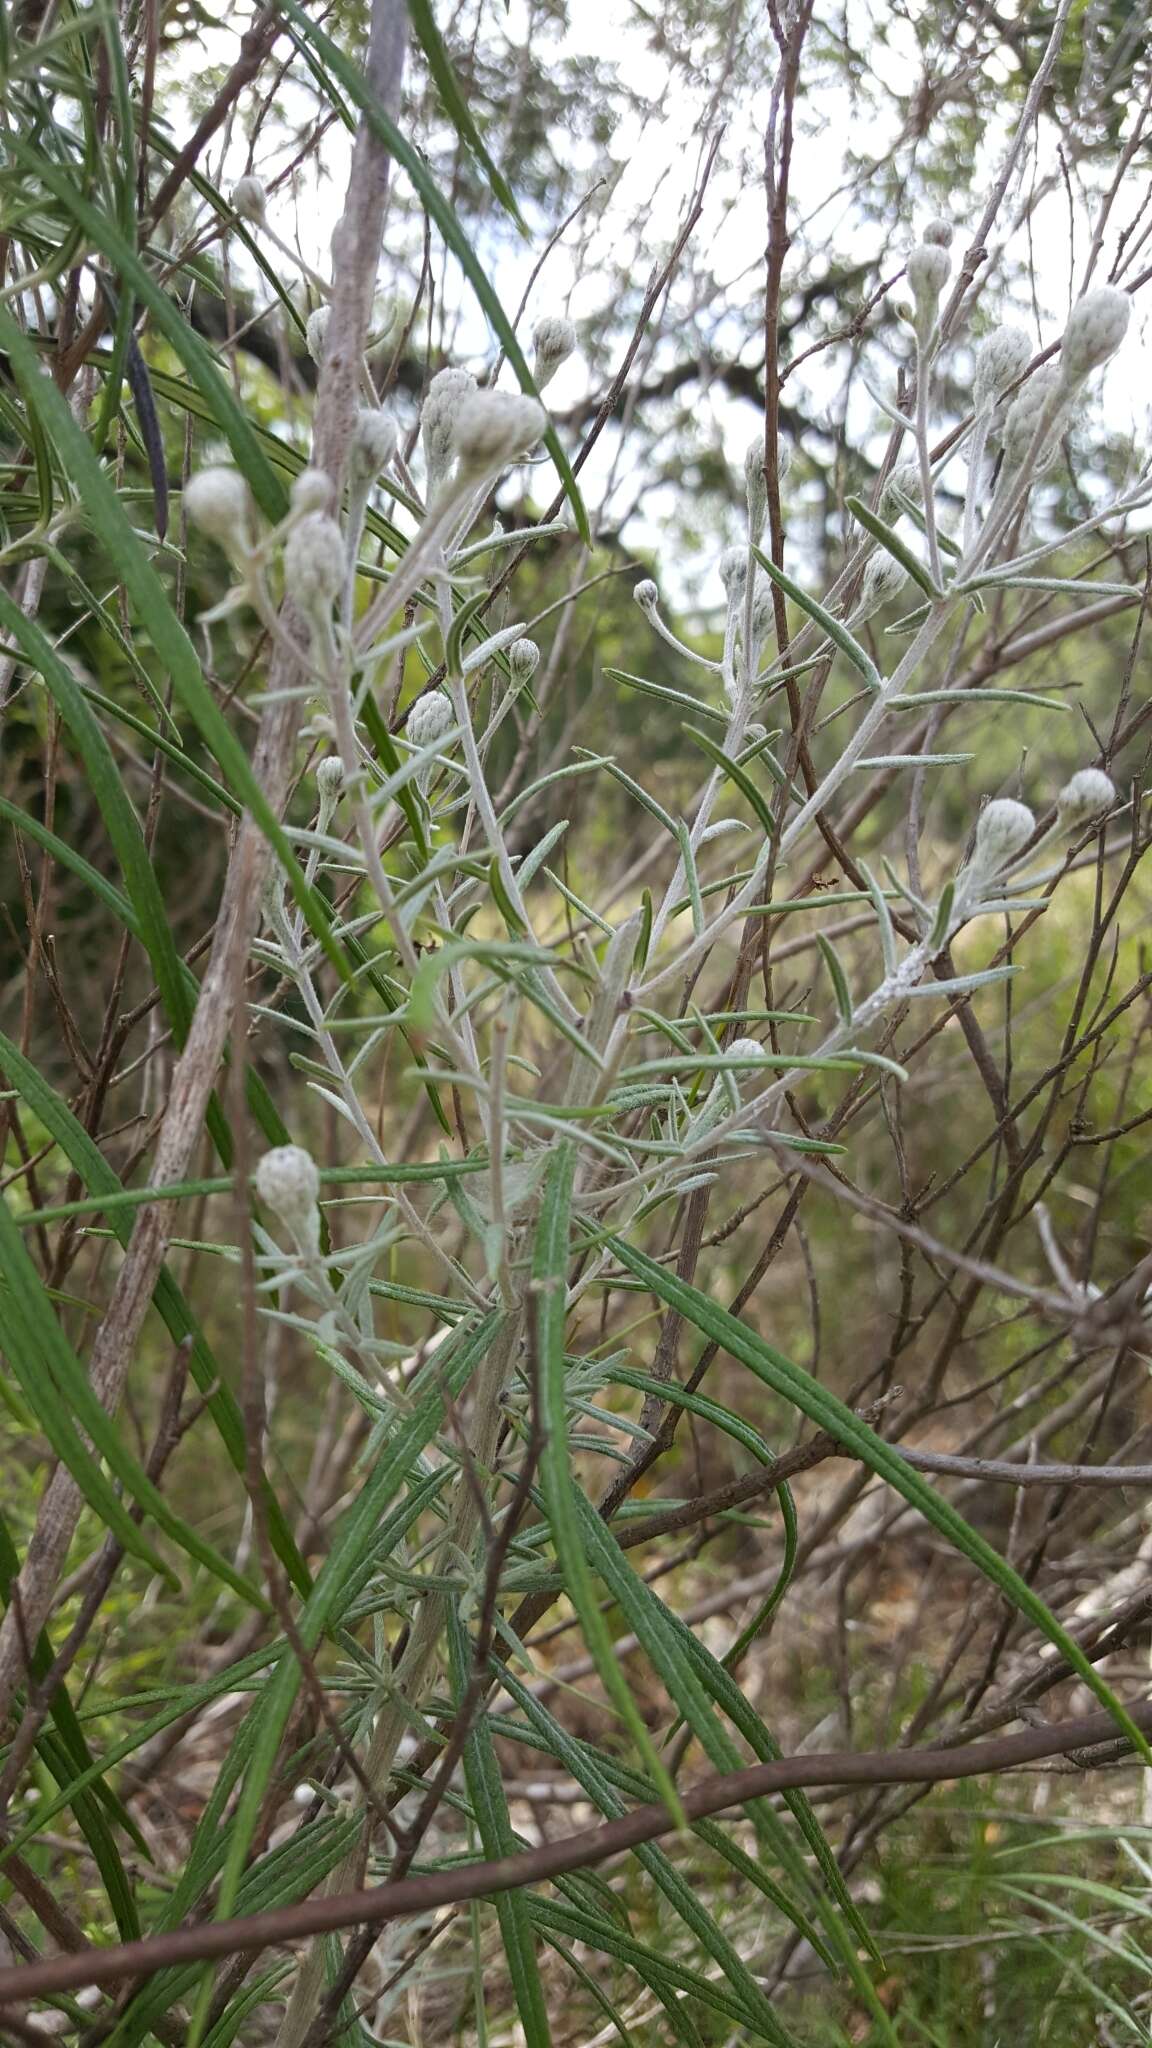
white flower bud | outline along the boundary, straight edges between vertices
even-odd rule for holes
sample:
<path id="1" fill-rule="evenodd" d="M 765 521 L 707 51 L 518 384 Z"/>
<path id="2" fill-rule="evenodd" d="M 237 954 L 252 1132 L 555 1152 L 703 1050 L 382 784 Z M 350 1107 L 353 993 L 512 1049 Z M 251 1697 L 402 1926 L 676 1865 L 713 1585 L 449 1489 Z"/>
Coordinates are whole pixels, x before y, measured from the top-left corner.
<path id="1" fill-rule="evenodd" d="M 773 585 L 763 570 L 757 569 L 754 581 L 751 608 L 751 628 L 753 636 L 757 641 L 761 640 L 774 620 L 774 606 Z"/>
<path id="2" fill-rule="evenodd" d="M 921 238 L 922 243 L 947 250 L 952 244 L 954 231 L 951 224 L 942 218 L 936 218 L 926 225 Z"/>
<path id="3" fill-rule="evenodd" d="M 990 409 L 1002 392 L 1020 376 L 1031 358 L 1032 346 L 1029 335 L 1021 327 L 1008 324 L 992 330 L 979 345 L 975 359 L 973 394 L 975 410 L 979 412 Z"/>
<path id="4" fill-rule="evenodd" d="M 652 579 L 644 578 L 634 586 L 632 594 L 636 603 L 646 615 L 654 611 L 658 604 L 659 592 L 656 584 Z"/>
<path id="5" fill-rule="evenodd" d="M 899 593 L 907 580 L 907 573 L 900 562 L 884 549 L 873 554 L 866 565 L 862 582 L 860 598 L 852 614 L 852 625 L 862 624 Z"/>
<path id="6" fill-rule="evenodd" d="M 742 593 L 747 581 L 749 552 L 746 546 L 734 546 L 724 551 L 718 566 L 720 577 L 731 603 Z"/>
<path id="7" fill-rule="evenodd" d="M 576 330 L 571 320 L 561 316 L 545 316 L 538 321 L 533 333 L 534 355 L 534 371 L 538 388 L 543 389 L 561 365 L 574 352 L 576 345 Z"/>
<path id="8" fill-rule="evenodd" d="M 341 759 L 336 754 L 325 758 L 317 765 L 316 774 L 319 801 L 318 810 L 318 831 L 326 832 L 342 795 L 344 787 L 344 771 Z"/>
<path id="9" fill-rule="evenodd" d="M 445 691 L 436 688 L 417 699 L 408 712 L 405 729 L 407 739 L 413 747 L 422 750 L 436 744 L 441 737 L 454 723 L 454 709 L 451 699 Z"/>
<path id="10" fill-rule="evenodd" d="M 302 611 L 308 613 L 329 610 L 342 594 L 348 571 L 342 532 L 336 520 L 324 513 L 311 513 L 296 523 L 285 542 L 284 565 L 286 589 Z"/>
<path id="11" fill-rule="evenodd" d="M 318 365 L 323 361 L 327 329 L 330 315 L 330 308 L 325 304 L 317 308 L 308 318 L 305 329 L 306 346 L 313 361 Z"/>
<path id="12" fill-rule="evenodd" d="M 237 470 L 224 466 L 216 466 L 201 470 L 189 478 L 183 493 L 184 507 L 188 518 L 207 535 L 229 551 L 249 545 L 251 503 L 246 482 Z"/>
<path id="13" fill-rule="evenodd" d="M 758 541 L 763 531 L 767 507 L 767 489 L 765 469 L 765 446 L 763 436 L 758 434 L 748 445 L 744 459 L 745 488 L 750 532 L 753 540 Z"/>
<path id="14" fill-rule="evenodd" d="M 429 495 L 437 488 L 449 471 L 455 456 L 455 421 L 464 399 L 476 391 L 475 378 L 465 369 L 449 368 L 437 373 L 431 381 L 421 412 L 421 430 L 428 476 Z"/>
<path id="15" fill-rule="evenodd" d="M 462 472 L 476 478 L 498 472 L 529 451 L 541 437 L 546 425 L 546 414 L 537 401 L 523 395 L 477 389 L 464 398 L 455 417 L 454 436 Z"/>
<path id="16" fill-rule="evenodd" d="M 254 175 L 246 175 L 238 181 L 232 192 L 232 206 L 239 218 L 252 225 L 264 226 L 266 218 L 266 192 L 262 181 Z"/>
<path id="17" fill-rule="evenodd" d="M 915 327 L 922 336 L 930 331 L 935 319 L 941 293 L 950 273 L 950 261 L 946 250 L 935 244 L 923 242 L 913 248 L 907 260 L 905 275 L 915 303 Z"/>
<path id="18" fill-rule="evenodd" d="M 1103 286 L 1083 296 L 1073 307 L 1063 338 L 1060 360 L 1061 379 L 1066 386 L 1078 384 L 1113 355 L 1121 345 L 1130 321 L 1131 301 L 1127 293 L 1115 286 Z"/>
<path id="19" fill-rule="evenodd" d="M 344 770 L 342 761 L 338 756 L 333 755 L 324 758 L 318 765 L 316 771 L 316 778 L 322 801 L 326 799 L 334 805 L 342 793 L 344 784 Z"/>
<path id="20" fill-rule="evenodd" d="M 318 1170 L 309 1152 L 298 1145 L 290 1144 L 275 1148 L 264 1155 L 256 1168 L 255 1185 L 258 1198 L 284 1226 L 300 1248 L 312 1252 L 318 1250 L 320 1225 L 318 1204 L 320 1185 Z"/>
<path id="21" fill-rule="evenodd" d="M 397 447 L 398 437 L 396 423 L 390 414 L 377 408 L 361 407 L 357 414 L 349 447 L 349 476 L 354 483 L 375 482 L 391 461 Z"/>
<path id="22" fill-rule="evenodd" d="M 541 658 L 540 647 L 528 637 L 521 637 L 513 641 L 508 651 L 509 664 L 513 681 L 522 687 L 528 683 L 537 670 Z"/>
<path id="23" fill-rule="evenodd" d="M 1061 830 L 1067 832 L 1079 831 L 1112 807 L 1116 800 L 1117 792 L 1109 776 L 1100 769 L 1086 768 L 1075 773 L 1061 790 L 1057 799 L 1058 822 Z"/>
<path id="24" fill-rule="evenodd" d="M 884 549 L 873 554 L 866 565 L 862 586 L 862 601 L 879 605 L 900 591 L 907 579 L 907 573 L 902 563 Z"/>
<path id="25" fill-rule="evenodd" d="M 986 805 L 978 818 L 970 870 L 982 879 L 990 879 L 1020 852 L 1035 830 L 1035 818 L 1028 806 L 1014 799 L 1003 798 L 993 800 Z"/>
<path id="26" fill-rule="evenodd" d="M 919 507 L 922 500 L 922 481 L 919 463 L 913 459 L 896 464 L 884 487 L 881 502 L 881 511 L 888 518 L 899 517 L 903 509 L 898 502 L 898 495 L 908 499 Z"/>
<path id="27" fill-rule="evenodd" d="M 1049 368 L 1043 368 L 1034 374 L 1013 401 L 1006 414 L 1002 434 L 1002 442 L 1005 465 L 1011 470 L 1023 463 L 1031 446 L 1040 417 L 1060 382 L 1057 372 Z M 1050 460 L 1058 444 L 1063 417 L 1062 409 L 1053 418 L 1037 458 L 1037 469 L 1042 470 Z"/>
<path id="28" fill-rule="evenodd" d="M 307 468 L 298 473 L 292 484 L 290 492 L 291 512 L 294 517 L 303 517 L 310 514 L 328 512 L 332 502 L 332 481 L 325 471 L 313 468 Z"/>
<path id="29" fill-rule="evenodd" d="M 739 1037 L 722 1048 L 724 1057 L 731 1060 L 761 1060 L 764 1056 L 764 1047 L 755 1039 L 748 1037 Z"/>

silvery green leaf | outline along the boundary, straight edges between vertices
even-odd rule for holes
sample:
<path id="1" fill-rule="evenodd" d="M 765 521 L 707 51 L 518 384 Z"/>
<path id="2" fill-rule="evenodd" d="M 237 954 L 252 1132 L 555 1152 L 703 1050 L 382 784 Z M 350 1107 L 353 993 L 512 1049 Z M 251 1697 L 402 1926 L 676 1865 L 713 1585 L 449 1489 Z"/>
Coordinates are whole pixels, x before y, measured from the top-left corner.
<path id="1" fill-rule="evenodd" d="M 1022 970 L 1013 964 L 976 971 L 971 974 L 951 979 L 925 981 L 904 992 L 910 999 L 957 995 L 967 993 L 977 988 L 1006 980 L 1017 974 Z"/>

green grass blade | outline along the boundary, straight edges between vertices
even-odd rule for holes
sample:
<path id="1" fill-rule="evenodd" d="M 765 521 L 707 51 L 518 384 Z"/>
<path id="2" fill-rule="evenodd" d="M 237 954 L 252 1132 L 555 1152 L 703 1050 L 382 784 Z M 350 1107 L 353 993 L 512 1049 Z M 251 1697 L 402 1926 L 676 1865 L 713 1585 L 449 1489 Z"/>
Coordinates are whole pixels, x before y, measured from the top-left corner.
<path id="1" fill-rule="evenodd" d="M 422 155 L 389 116 L 359 70 L 307 16 L 295 0 L 279 0 L 283 10 L 309 42 L 395 160 L 405 170 L 424 208 L 463 270 L 525 393 L 538 398 L 536 385 L 513 328 L 477 256 L 473 238 L 462 225 L 450 203 L 441 192 Z M 592 543 L 587 514 L 572 467 L 550 420 L 544 438 L 582 538 L 589 547 Z"/>
<path id="2" fill-rule="evenodd" d="M 0 305 L 0 339 L 29 408 L 44 424 L 93 524 L 145 626 L 177 693 L 236 792 L 241 796 L 278 856 L 294 895 L 313 932 L 344 980 L 351 976 L 347 961 L 331 935 L 331 918 L 325 904 L 305 878 L 286 835 L 253 774 L 246 753 L 209 692 L 194 649 L 104 469 L 53 380 L 42 375 L 37 352 L 5 308 Z"/>
<path id="3" fill-rule="evenodd" d="M 525 2048 L 551 2048 L 552 2038 L 536 1955 L 535 1942 L 525 1894 L 509 1890 L 496 1895 L 495 1904 Z M 511 1825 L 503 1784 L 494 1751 L 491 1728 L 483 1712 L 474 1722 L 464 1749 L 465 1778 L 484 1855 L 492 1859 L 513 1853 L 519 1845 Z M 470 1664 L 469 1643 L 454 1609 L 448 1616 L 448 1646 L 453 1685 L 458 1705 L 465 1692 Z"/>
<path id="4" fill-rule="evenodd" d="M 259 1590 L 173 1511 L 135 1458 L 126 1451 L 111 1417 L 98 1400 L 49 1303 L 46 1292 L 6 1201 L 0 1199 L 0 1277 L 5 1285 L 5 1345 L 23 1393 L 57 1444 L 90 1502 L 124 1546 L 170 1581 L 173 1573 L 141 1535 L 85 1448 L 72 1420 L 74 1416 L 119 1481 L 170 1538 L 192 1558 L 251 1605 L 263 1610 L 268 1606 Z"/>
<path id="5" fill-rule="evenodd" d="M 84 1126 L 13 1042 L 0 1032 L 0 1067 L 39 1121 L 57 1143 L 94 1197 L 114 1198 L 127 1192 Z M 167 1267 L 161 1267 L 152 1299 L 174 1342 L 190 1340 L 189 1369 L 198 1387 L 208 1395 L 208 1410 L 236 1472 L 245 1473 L 245 1437 L 242 1413 L 180 1288 Z M 266 1481 L 265 1505 L 270 1540 L 296 1589 L 306 1597 L 312 1580 L 296 1545 L 286 1515 Z M 111 1210 L 114 1234 L 125 1248 L 131 1237 L 131 1210 Z"/>
<path id="6" fill-rule="evenodd" d="M 560 1145 L 552 1158 L 542 1200 L 534 1250 L 533 1280 L 540 1379 L 540 1396 L 545 1438 L 541 1461 L 541 1482 L 552 1536 L 570 1600 L 576 1610 L 587 1646 L 610 1701 L 630 1734 L 671 1814 L 683 1825 L 683 1814 L 673 1781 L 654 1745 L 619 1664 L 586 1559 L 580 1520 L 581 1505 L 588 1506 L 574 1479 L 569 1455 L 564 1346 L 570 1212 L 575 1163 L 575 1148 L 567 1142 Z"/>
<path id="7" fill-rule="evenodd" d="M 788 1403 L 831 1434 L 913 1506 L 996 1587 L 1003 1597 L 1043 1633 L 1116 1721 L 1117 1726 L 1147 1763 L 1152 1761 L 1148 1742 L 1099 1673 L 1035 1592 L 963 1517 L 842 1401 L 694 1287 L 688 1285 L 616 1236 L 608 1243 L 621 1264 L 702 1333 L 722 1347 Z"/>
<path id="8" fill-rule="evenodd" d="M 445 109 L 460 138 L 475 157 L 482 169 L 493 194 L 519 228 L 527 234 L 527 229 L 508 183 L 488 152 L 457 80 L 437 26 L 428 0 L 407 0 L 409 17 Z"/>

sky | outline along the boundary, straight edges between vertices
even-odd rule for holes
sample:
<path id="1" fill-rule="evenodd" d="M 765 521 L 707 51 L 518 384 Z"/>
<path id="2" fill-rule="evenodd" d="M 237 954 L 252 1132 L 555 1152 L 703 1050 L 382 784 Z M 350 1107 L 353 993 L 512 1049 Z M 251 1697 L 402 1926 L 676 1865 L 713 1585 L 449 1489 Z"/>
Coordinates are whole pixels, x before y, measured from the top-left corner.
<path id="1" fill-rule="evenodd" d="M 656 248 L 674 236 L 698 172 L 712 78 L 668 84 L 667 66 L 642 21 L 619 0 L 578 9 L 557 50 L 575 55 L 603 45 L 606 35 L 624 75 L 649 103 L 647 113 L 620 125 L 611 152 L 622 167 L 599 229 L 599 246 L 612 248 L 647 210 L 646 236 Z M 924 221 L 897 222 L 886 251 L 846 172 L 842 143 L 860 117 L 845 88 L 824 84 L 804 102 L 798 123 L 792 177 L 795 222 L 810 245 L 834 247 L 838 260 L 882 260 L 887 274 L 898 267 Z M 1027 229 L 1010 236 L 1010 254 L 1030 260 L 1034 290 L 1029 298 L 1002 296 L 1003 309 L 1045 343 L 1056 337 L 1078 284 L 1088 238 L 1086 212 L 1071 235 L 1069 199 L 1059 160 L 1060 138 L 1046 122 L 1000 217 L 1011 223 L 1034 186 L 1051 182 Z M 767 96 L 751 94 L 742 101 L 743 134 L 727 134 L 696 234 L 718 277 L 735 281 L 759 261 L 766 235 L 760 152 Z M 270 209 L 274 225 L 324 275 L 349 157 L 346 133 L 336 125 L 325 136 L 321 179 L 309 172 L 288 201 Z M 1121 354 L 1085 396 L 1109 431 L 1147 443 L 1152 419 L 1145 325 L 1138 313 Z M 851 440 L 882 446 L 887 430 L 860 382 L 845 399 L 842 358 L 830 351 L 801 370 L 808 407 L 845 421 Z M 599 312 L 594 241 L 587 275 L 578 277 L 564 243 L 551 256 L 525 313 L 526 330 L 540 311 L 568 309 L 577 320 Z M 899 90 L 916 82 L 920 61 L 911 24 L 885 5 L 883 46 L 876 45 L 887 86 Z M 500 235 L 482 251 L 504 304 L 518 304 L 539 251 Z M 756 423 L 751 408 L 714 388 L 707 394 L 708 421 L 736 467 Z M 679 520 L 679 507 L 650 492 L 627 528 L 628 541 L 642 554 L 656 551 Z M 484 359 L 490 337 L 468 289 L 459 281 L 458 345 L 475 367 Z M 677 577 L 681 600 L 715 606 L 722 595 L 713 559 L 692 565 Z M 561 414 L 586 393 L 587 368 L 573 358 L 549 386 L 548 401 Z M 514 50 L 526 31 L 527 0 L 493 1 L 492 24 Z M 977 164 L 978 176 L 990 180 L 1008 138 L 1007 116 L 990 119 Z M 858 47 L 866 47 L 878 0 L 845 0 L 845 26 Z M 591 502 L 609 479 L 613 437 L 607 434 L 586 475 Z M 868 372 L 891 397 L 898 363 L 887 348 L 872 355 Z M 236 131 L 223 151 L 224 183 L 246 169 L 243 135 Z M 220 61 L 234 56 L 237 19 L 224 0 L 221 5 Z M 1144 184 L 1134 171 L 1115 213 L 1117 222 L 1131 214 Z M 311 104 L 290 84 L 282 92 L 278 110 L 289 120 Z M 755 336 L 735 333 L 733 343 L 752 354 Z M 962 488 L 962 465 L 957 461 L 948 482 Z M 885 138 L 868 134 L 867 149 L 877 153 Z M 959 222 L 955 250 L 962 248 L 966 223 Z M 386 253 L 380 283 L 388 289 Z"/>

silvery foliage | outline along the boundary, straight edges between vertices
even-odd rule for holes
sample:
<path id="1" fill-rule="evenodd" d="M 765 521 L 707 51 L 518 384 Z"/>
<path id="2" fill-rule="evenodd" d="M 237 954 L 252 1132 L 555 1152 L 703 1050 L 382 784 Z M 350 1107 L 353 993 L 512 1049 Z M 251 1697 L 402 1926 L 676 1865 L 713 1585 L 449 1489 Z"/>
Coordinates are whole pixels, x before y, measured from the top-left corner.
<path id="1" fill-rule="evenodd" d="M 314 472 L 299 479 L 285 525 L 261 536 L 244 485 L 228 470 L 192 478 L 186 509 L 232 561 L 237 583 L 208 623 L 247 603 L 274 634 L 295 633 L 314 713 L 304 732 L 325 739 L 312 828 L 298 833 L 310 874 L 361 883 L 345 904 L 343 932 L 387 934 L 389 982 L 403 997 L 388 1013 L 322 991 L 322 957 L 298 910 L 270 892 L 259 956 L 299 991 L 307 1087 L 351 1129 L 353 1154 L 377 1176 L 368 1235 L 336 1251 L 322 1238 L 323 1190 L 295 1148 L 268 1156 L 257 1178 L 266 1311 L 304 1330 L 369 1411 L 378 1435 L 405 1406 L 403 1349 L 378 1334 L 374 1290 L 398 1246 L 418 1243 L 456 1301 L 522 1303 L 542 1171 L 555 1139 L 575 1136 L 581 1152 L 575 1210 L 590 1225 L 623 1229 L 750 1152 L 808 1145 L 781 1128 L 786 1094 L 811 1067 L 892 1066 L 868 1044 L 876 1025 L 902 1003 L 970 991 L 1012 969 L 990 969 L 943 981 L 929 971 L 965 924 L 1027 904 L 1030 889 L 1061 871 L 1042 863 L 1051 840 L 1096 827 L 1117 800 L 1104 770 L 1077 766 L 1061 792 L 1031 791 L 1050 827 L 1017 797 L 993 797 L 974 822 L 967 859 L 926 897 L 889 867 L 885 884 L 865 870 L 877 942 L 873 982 L 854 994 L 831 946 L 822 941 L 836 1000 L 797 1066 L 751 1036 L 653 1031 L 653 1021 L 753 907 L 812 843 L 814 818 L 857 773 L 899 765 L 900 713 L 944 629 L 984 592 L 1012 590 L 1060 543 L 1026 537 L 1032 492 L 1091 375 L 1123 341 L 1128 300 L 1106 287 L 1074 307 L 1057 367 L 1028 378 L 1029 338 L 1012 326 L 993 331 L 977 349 L 962 533 L 941 535 L 929 439 L 929 399 L 951 257 L 935 223 L 907 260 L 916 405 L 908 416 L 884 403 L 905 444 L 839 583 L 818 603 L 790 585 L 787 599 L 808 613 L 782 659 L 775 642 L 780 604 L 769 548 L 772 490 L 759 437 L 745 456 L 746 536 L 719 561 L 725 619 L 719 660 L 700 655 L 668 625 L 653 578 L 633 592 L 653 630 L 698 668 L 722 754 L 759 782 L 774 810 L 774 835 L 734 815 L 729 770 L 717 761 L 686 821 L 659 815 L 667 881 L 654 902 L 614 923 L 596 911 L 573 946 L 550 943 L 558 900 L 539 889 L 555 829 L 541 854 L 515 854 L 487 772 L 492 739 L 547 657 L 518 620 L 489 633 L 476 606 L 485 561 L 508 537 L 473 538 L 479 510 L 508 465 L 531 458 L 547 423 L 537 401 L 483 387 L 465 369 L 444 369 L 431 382 L 420 421 L 424 492 L 399 455 L 395 423 L 368 407 L 359 415 L 345 506 L 331 507 Z M 421 1081 L 450 1083 L 479 1133 L 474 1176 L 431 1196 L 391 1176 L 364 1076 L 384 1046 L 396 1086 L 407 1046 L 421 1058 Z M 842 746 L 813 790 L 801 787 L 765 714 L 791 674 L 828 657 L 853 665 L 864 686 L 838 719 Z M 361 717 L 369 695 L 415 644 L 432 680 L 413 702 L 390 769 L 380 764 Z M 376 491 L 412 520 L 406 549 L 356 610 L 353 600 L 365 516 Z M 855 633 L 897 596 L 914 608 L 898 659 L 882 674 Z M 567 322 L 536 328 L 538 366 L 557 368 L 575 341 Z M 1077 538 L 1152 498 L 1147 478 L 1077 530 Z M 610 1254 L 591 1249 L 576 1290 L 596 1285 Z M 493 711 L 481 724 L 469 680 L 490 681 Z M 514 1372 L 498 1398 L 515 1414 L 525 1399 Z M 986 453 L 994 441 L 1003 454 L 994 486 Z M 733 834 L 742 852 L 736 873 L 723 851 Z"/>

